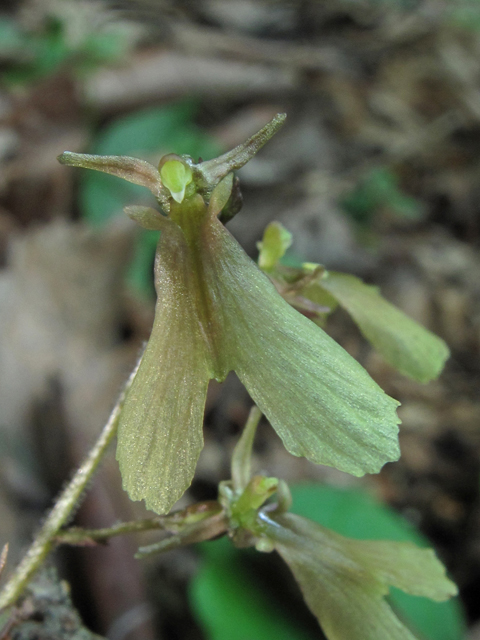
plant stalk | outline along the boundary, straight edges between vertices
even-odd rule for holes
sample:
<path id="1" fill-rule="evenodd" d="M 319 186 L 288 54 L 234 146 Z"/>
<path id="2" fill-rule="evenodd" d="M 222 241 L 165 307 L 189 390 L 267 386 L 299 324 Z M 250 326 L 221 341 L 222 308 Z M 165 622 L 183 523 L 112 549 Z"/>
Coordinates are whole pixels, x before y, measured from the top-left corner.
<path id="1" fill-rule="evenodd" d="M 97 441 L 71 480 L 56 500 L 55 504 L 25 555 L 0 593 L 0 611 L 14 604 L 34 574 L 40 567 L 52 549 L 55 545 L 55 539 L 60 530 L 68 521 L 72 513 L 78 504 L 88 484 L 95 472 L 116 432 L 122 408 L 128 391 L 132 383 L 139 365 L 139 361 L 130 377 Z"/>
<path id="2" fill-rule="evenodd" d="M 107 528 L 95 529 L 85 529 L 77 527 L 73 527 L 60 532 L 55 537 L 54 543 L 72 545 L 87 546 L 91 544 L 107 542 L 110 538 L 121 535 L 143 532 L 153 530 L 166 530 L 166 523 L 159 517 L 127 522 L 123 522 Z"/>

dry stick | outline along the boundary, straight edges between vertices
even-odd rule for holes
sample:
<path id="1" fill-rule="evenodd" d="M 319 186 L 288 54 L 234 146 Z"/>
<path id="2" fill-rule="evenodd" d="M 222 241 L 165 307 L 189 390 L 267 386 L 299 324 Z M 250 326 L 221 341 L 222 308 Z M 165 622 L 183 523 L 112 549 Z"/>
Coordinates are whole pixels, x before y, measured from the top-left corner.
<path id="1" fill-rule="evenodd" d="M 55 544 L 55 538 L 61 528 L 68 520 L 79 501 L 115 434 L 126 395 L 132 383 L 138 368 L 139 362 L 129 378 L 129 379 L 97 441 L 82 464 L 75 473 L 72 479 L 57 499 L 55 504 L 27 552 L 0 593 L 0 611 L 14 604 L 34 574 L 40 567 Z"/>

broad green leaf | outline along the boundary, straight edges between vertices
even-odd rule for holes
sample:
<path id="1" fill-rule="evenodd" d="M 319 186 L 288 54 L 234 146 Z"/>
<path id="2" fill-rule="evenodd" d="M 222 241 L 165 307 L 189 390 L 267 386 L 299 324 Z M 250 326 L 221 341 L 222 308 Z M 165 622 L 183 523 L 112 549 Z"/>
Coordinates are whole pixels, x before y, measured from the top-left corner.
<path id="1" fill-rule="evenodd" d="M 325 485 L 313 484 L 292 486 L 291 490 L 293 499 L 292 512 L 313 520 L 345 536 L 361 539 L 385 540 L 386 539 L 414 543 L 425 548 L 429 544 L 407 521 L 365 492 L 357 490 L 347 490 Z M 441 603 L 423 598 L 415 597 L 393 588 L 389 597 L 394 607 L 405 621 L 424 638 L 431 640 L 463 640 L 465 633 L 465 624 L 460 606 L 455 598 Z"/>
<path id="2" fill-rule="evenodd" d="M 266 533 L 274 542 L 277 550 L 289 566 L 300 586 L 307 603 L 318 619 L 329 640 L 383 640 L 387 638 L 394 640 L 413 640 L 414 636 L 398 619 L 384 599 L 389 590 L 390 581 L 412 593 L 427 595 L 434 594 L 436 598 L 446 599 L 457 592 L 455 585 L 446 578 L 443 567 L 430 550 L 416 548 L 405 543 L 360 541 L 346 538 L 308 520 L 292 514 L 285 514 L 270 520 L 266 515 L 262 519 L 267 525 Z M 374 547 L 379 548 L 379 557 L 375 558 Z M 408 565 L 405 570 L 400 564 L 406 561 Z"/>
<path id="3" fill-rule="evenodd" d="M 119 423 L 117 454 L 125 490 L 133 500 L 144 499 L 148 508 L 158 513 L 167 513 L 191 483 L 198 457 L 203 446 L 202 425 L 207 386 L 212 374 L 208 369 L 208 355 L 198 319 L 194 288 L 192 280 L 194 271 L 191 258 L 182 233 L 176 224 L 164 218 L 156 265 L 158 298 L 154 326 L 137 374 L 125 402 Z"/>
<path id="4" fill-rule="evenodd" d="M 256 403 L 265 414 L 292 454 L 305 456 L 313 462 L 329 465 L 356 475 L 378 472 L 385 462 L 399 458 L 396 401 L 386 395 L 355 360 L 322 330 L 292 308 L 277 292 L 267 277 L 262 273 L 218 220 L 214 219 L 202 229 L 202 255 L 204 278 L 215 309 L 211 316 L 221 322 L 225 338 L 220 345 L 229 369 L 234 369 Z"/>
<path id="5" fill-rule="evenodd" d="M 102 64 L 107 64 L 116 61 L 128 52 L 129 46 L 131 41 L 127 30 L 120 25 L 116 25 L 115 30 L 103 32 L 92 33 L 81 43 L 78 53 L 78 59 L 76 66 L 81 70 L 87 71 L 95 68 Z"/>
<path id="6" fill-rule="evenodd" d="M 344 209 L 358 222 L 367 225 L 380 207 L 387 208 L 399 217 L 414 219 L 420 218 L 423 212 L 423 207 L 419 201 L 404 193 L 399 186 L 398 178 L 388 167 L 378 167 L 371 170 L 351 193 L 344 197 L 341 203 Z"/>
<path id="7" fill-rule="evenodd" d="M 343 489 L 329 485 L 308 483 L 291 486 L 293 502 L 291 512 L 314 521 L 344 536 L 359 539 L 372 540 L 381 540 L 386 539 L 402 542 L 411 542 L 421 546 L 428 546 L 427 542 L 409 522 L 380 502 L 364 490 L 354 489 Z"/>
<path id="8" fill-rule="evenodd" d="M 406 315 L 383 298 L 376 288 L 365 284 L 359 279 L 351 275 L 329 272 L 312 289 L 317 286 L 326 290 L 348 311 L 364 335 L 387 361 L 392 366 L 405 375 L 420 382 L 427 382 L 437 377 L 440 373 L 449 354 L 446 343 Z"/>
<path id="9" fill-rule="evenodd" d="M 284 255 L 286 251 L 292 244 L 292 234 L 286 230 L 280 222 L 272 222 L 266 228 L 261 242 L 257 244 L 259 251 L 259 255 L 258 262 L 259 266 L 262 270 L 267 272 L 273 269 Z"/>

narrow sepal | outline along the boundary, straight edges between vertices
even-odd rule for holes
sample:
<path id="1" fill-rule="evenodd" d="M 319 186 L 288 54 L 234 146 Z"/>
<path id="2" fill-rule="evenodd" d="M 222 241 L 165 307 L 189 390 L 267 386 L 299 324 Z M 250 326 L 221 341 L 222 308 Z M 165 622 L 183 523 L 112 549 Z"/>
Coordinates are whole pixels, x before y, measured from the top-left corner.
<path id="1" fill-rule="evenodd" d="M 259 131 L 246 141 L 242 143 L 230 151 L 217 158 L 200 163 L 193 168 L 197 184 L 201 187 L 208 188 L 210 186 L 215 185 L 230 172 L 237 170 L 244 166 L 271 138 L 283 125 L 286 119 L 286 113 L 279 113 Z"/>
<path id="2" fill-rule="evenodd" d="M 66 151 L 57 158 L 60 163 L 65 165 L 95 170 L 109 174 L 149 189 L 158 200 L 163 203 L 168 202 L 169 193 L 163 186 L 161 181 L 160 174 L 156 167 L 145 161 L 127 156 L 105 156 L 75 153 Z"/>

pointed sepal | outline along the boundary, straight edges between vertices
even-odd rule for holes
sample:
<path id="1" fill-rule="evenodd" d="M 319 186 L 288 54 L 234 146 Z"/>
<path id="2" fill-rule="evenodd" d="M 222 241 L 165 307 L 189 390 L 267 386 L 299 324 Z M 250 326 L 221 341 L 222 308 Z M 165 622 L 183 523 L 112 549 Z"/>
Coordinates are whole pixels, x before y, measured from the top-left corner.
<path id="1" fill-rule="evenodd" d="M 160 174 L 157 168 L 146 161 L 128 156 L 105 156 L 86 154 L 82 154 L 66 151 L 57 158 L 60 163 L 64 165 L 95 170 L 120 178 L 132 183 L 145 187 L 150 190 L 160 203 L 168 208 L 168 198 L 170 194 L 162 184 Z"/>
<path id="2" fill-rule="evenodd" d="M 286 118 L 286 113 L 279 113 L 259 131 L 246 141 L 236 147 L 232 150 L 214 159 L 203 162 L 193 167 L 195 180 L 197 184 L 201 189 L 210 190 L 229 173 L 237 170 L 244 166 L 275 134 L 284 125 Z"/>

